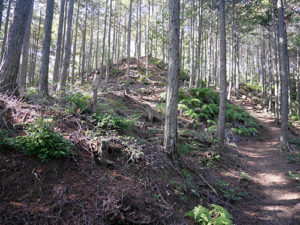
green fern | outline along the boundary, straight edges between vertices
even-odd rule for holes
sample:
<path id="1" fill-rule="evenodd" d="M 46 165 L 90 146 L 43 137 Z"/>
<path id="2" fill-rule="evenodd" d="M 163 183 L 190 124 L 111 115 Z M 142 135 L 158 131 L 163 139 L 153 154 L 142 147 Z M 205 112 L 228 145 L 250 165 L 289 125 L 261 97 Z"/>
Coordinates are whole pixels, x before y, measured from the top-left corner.
<path id="1" fill-rule="evenodd" d="M 232 220 L 232 215 L 224 208 L 218 205 L 212 204 L 209 206 L 213 209 L 210 210 L 205 207 L 200 205 L 196 206 L 193 210 L 186 213 L 185 216 L 190 217 L 192 217 L 196 223 L 203 225 L 233 225 Z"/>

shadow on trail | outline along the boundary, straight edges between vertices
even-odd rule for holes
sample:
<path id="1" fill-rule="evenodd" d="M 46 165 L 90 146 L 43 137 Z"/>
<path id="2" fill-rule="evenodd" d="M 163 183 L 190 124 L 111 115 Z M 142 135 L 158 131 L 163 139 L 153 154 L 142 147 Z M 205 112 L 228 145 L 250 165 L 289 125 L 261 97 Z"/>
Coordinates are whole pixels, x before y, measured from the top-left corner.
<path id="1" fill-rule="evenodd" d="M 239 102 L 240 104 L 263 124 L 264 128 L 257 138 L 238 144 L 237 149 L 243 159 L 243 163 L 245 170 L 251 177 L 251 182 L 248 187 L 249 191 L 248 197 L 236 204 L 237 208 L 243 209 L 238 219 L 239 224 L 272 225 L 300 225 L 300 189 L 288 179 L 286 175 L 288 171 L 299 171 L 299 166 L 294 164 L 288 164 L 285 152 L 280 151 L 280 128 L 275 126 L 273 117 L 269 114 L 264 112 L 255 111 L 250 103 L 244 101 L 243 103 Z"/>

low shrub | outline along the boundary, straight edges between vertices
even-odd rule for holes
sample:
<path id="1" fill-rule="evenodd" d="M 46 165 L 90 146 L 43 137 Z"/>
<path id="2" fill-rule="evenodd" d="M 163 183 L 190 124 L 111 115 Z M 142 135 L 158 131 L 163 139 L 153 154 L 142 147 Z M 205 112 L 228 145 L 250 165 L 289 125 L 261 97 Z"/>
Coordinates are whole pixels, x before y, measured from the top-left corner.
<path id="1" fill-rule="evenodd" d="M 119 116 L 111 114 L 106 113 L 104 114 L 100 114 L 96 115 L 97 124 L 100 128 L 107 129 L 114 129 L 118 130 L 122 129 L 128 131 L 132 130 L 133 127 L 135 122 L 135 119 L 130 118 L 126 118 Z"/>
<path id="2" fill-rule="evenodd" d="M 26 135 L 7 139 L 7 143 L 19 149 L 23 150 L 25 154 L 30 155 L 35 155 L 43 161 L 46 162 L 53 158 L 59 158 L 68 156 L 73 154 L 72 150 L 72 146 L 71 142 L 65 139 L 62 134 L 54 130 L 54 124 L 52 118 L 48 119 L 38 118 L 35 122 L 31 123 L 24 123 L 25 131 Z"/>
<path id="3" fill-rule="evenodd" d="M 228 183 L 223 181 L 219 181 L 219 187 L 218 185 L 217 190 L 221 192 L 224 196 L 226 200 L 233 202 L 241 200 L 243 200 L 241 199 L 249 194 L 246 192 L 240 191 L 239 187 L 231 185 Z"/>
<path id="4" fill-rule="evenodd" d="M 185 116 L 195 119 L 196 125 L 202 120 L 208 124 L 216 124 L 217 122 L 219 110 L 219 95 L 214 89 L 208 88 L 194 88 L 189 90 L 181 89 L 179 92 L 179 104 L 178 106 L 179 110 L 182 110 Z M 252 136 L 256 134 L 259 124 L 254 120 L 252 116 L 241 107 L 237 105 L 229 104 L 228 102 L 226 113 L 226 125 L 233 128 L 233 132 L 239 135 L 244 136 Z"/>
<path id="5" fill-rule="evenodd" d="M 75 113 L 79 111 L 84 111 L 88 110 L 89 106 L 89 101 L 90 97 L 89 95 L 85 95 L 79 92 L 75 93 L 71 93 L 73 92 L 66 94 L 63 98 L 64 103 L 68 105 L 71 109 L 70 108 L 71 112 Z"/>
<path id="6" fill-rule="evenodd" d="M 189 81 L 189 77 L 188 72 L 184 70 L 180 70 L 179 73 L 179 79 L 183 80 L 184 81 Z"/>
<path id="7" fill-rule="evenodd" d="M 1 129 L 0 130 L 0 151 L 5 144 L 6 146 L 7 138 L 8 138 L 8 134 L 7 130 Z"/>

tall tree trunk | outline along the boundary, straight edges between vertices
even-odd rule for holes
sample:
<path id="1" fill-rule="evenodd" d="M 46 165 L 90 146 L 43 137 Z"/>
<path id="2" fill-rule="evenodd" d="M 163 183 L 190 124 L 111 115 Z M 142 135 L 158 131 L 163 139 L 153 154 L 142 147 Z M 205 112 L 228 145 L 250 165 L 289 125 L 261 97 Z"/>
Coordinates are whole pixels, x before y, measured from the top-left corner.
<path id="1" fill-rule="evenodd" d="M 179 48 L 180 40 L 179 42 L 180 32 L 180 0 L 169 0 L 169 49 L 168 72 L 168 81 L 166 103 L 165 117 L 164 138 L 164 148 L 167 154 L 174 160 L 177 158 L 177 151 L 176 147 L 177 143 L 177 123 L 178 101 L 178 78 L 180 66 L 180 55 Z"/>
<path id="2" fill-rule="evenodd" d="M 59 73 L 61 58 L 61 50 L 63 46 L 62 45 L 62 35 L 63 31 L 64 21 L 65 0 L 61 0 L 60 10 L 59 23 L 57 36 L 56 51 L 54 68 L 53 77 L 53 82 L 52 87 L 55 92 L 57 84 L 57 83 L 59 80 Z"/>
<path id="3" fill-rule="evenodd" d="M 22 52 L 22 59 L 18 75 L 19 75 L 18 82 L 19 86 L 19 90 L 21 93 L 25 93 L 26 91 L 26 80 L 27 76 L 28 60 L 30 43 L 31 27 L 32 17 L 33 11 L 34 1 L 32 1 L 31 6 L 29 13 L 29 15 L 27 21 L 25 32 L 23 43 Z"/>
<path id="4" fill-rule="evenodd" d="M 85 53 L 86 49 L 86 36 L 87 24 L 88 8 L 88 1 L 86 1 L 85 9 L 85 13 L 84 28 L 82 40 L 82 54 L 81 71 L 81 85 L 83 85 L 85 76 L 85 71 L 86 51 Z"/>
<path id="5" fill-rule="evenodd" d="M 235 49 L 236 51 L 235 56 L 236 66 L 236 70 L 237 70 L 235 74 L 236 74 L 235 87 L 235 92 L 237 99 L 239 95 L 240 79 L 240 56 L 239 58 L 240 54 L 240 43 L 239 39 L 240 41 L 239 32 L 239 26 L 237 21 L 236 36 L 235 34 L 236 40 L 236 49 Z M 238 22 L 238 19 L 237 20 Z"/>
<path id="6" fill-rule="evenodd" d="M 284 20 L 284 11 L 283 0 L 278 0 L 277 3 L 278 10 L 279 30 L 280 43 L 279 41 L 280 52 L 281 75 L 282 96 L 281 101 L 282 118 L 281 125 L 281 147 L 285 150 L 289 148 L 288 141 L 288 78 L 289 74 L 288 76 L 287 53 L 287 39 Z"/>
<path id="7" fill-rule="evenodd" d="M 226 116 L 226 101 L 227 93 L 226 74 L 226 40 L 225 13 L 225 0 L 220 0 L 220 83 L 221 87 L 220 96 L 220 104 L 218 120 L 218 136 L 221 143 L 225 142 L 224 141 L 225 132 Z"/>
<path id="8" fill-rule="evenodd" d="M 71 80 L 71 84 L 74 85 L 75 81 L 75 73 L 76 57 L 77 43 L 78 29 L 78 25 L 80 9 L 80 0 L 78 0 L 77 7 L 76 23 L 75 34 L 75 38 L 73 48 L 73 52 L 72 67 Z"/>
<path id="9" fill-rule="evenodd" d="M 141 0 L 139 0 L 139 16 L 138 31 L 139 29 L 138 36 L 138 53 L 137 51 L 138 57 L 137 65 L 139 72 L 140 70 L 140 64 L 141 52 L 141 48 L 142 36 L 141 38 L 142 32 L 141 30 L 142 26 L 142 20 L 141 7 L 142 9 L 141 4 L 142 6 Z"/>
<path id="10" fill-rule="evenodd" d="M 202 29 L 203 23 L 202 18 L 203 0 L 200 0 L 199 5 L 199 11 L 198 28 L 198 36 L 197 51 L 197 55 L 196 59 L 197 63 L 196 64 L 196 74 L 195 87 L 198 88 L 199 86 L 199 81 L 201 77 L 201 65 L 203 54 L 201 57 L 202 41 Z"/>
<path id="11" fill-rule="evenodd" d="M 59 86 L 58 89 L 60 90 L 64 90 L 66 83 L 67 74 L 70 64 L 71 45 L 71 37 L 72 23 L 74 4 L 74 0 L 69 0 L 69 5 L 67 23 L 66 42 L 65 47 L 65 51 L 62 68 L 62 72 L 60 78 Z"/>
<path id="12" fill-rule="evenodd" d="M 12 1 L 13 0 L 9 0 L 8 3 L 8 5 L 6 13 L 6 18 L 4 31 L 4 35 L 2 43 L 1 58 L 0 60 L 2 61 L 4 55 L 6 44 L 8 29 L 10 14 L 11 7 Z"/>
<path id="13" fill-rule="evenodd" d="M 266 64 L 265 43 L 265 35 L 264 28 L 262 28 L 261 45 L 262 43 L 261 56 L 261 74 L 261 79 L 262 93 L 262 102 L 265 103 L 266 97 L 266 81 L 265 83 L 266 77 Z"/>
<path id="14" fill-rule="evenodd" d="M 234 58 L 235 46 L 234 48 L 235 40 L 235 0 L 233 0 L 232 3 L 232 17 L 231 34 L 231 39 L 232 37 L 231 44 L 231 63 L 230 68 L 231 66 L 231 71 L 229 79 L 229 87 L 227 99 L 230 100 L 231 96 L 232 89 L 235 76 L 234 62 Z"/>
<path id="15" fill-rule="evenodd" d="M 130 57 L 131 47 L 130 49 L 131 43 L 131 31 L 132 15 L 132 4 L 133 0 L 130 0 L 129 12 L 128 25 L 128 30 L 127 47 L 127 69 L 126 73 L 127 81 L 127 86 L 129 86 L 130 82 Z"/>
<path id="16" fill-rule="evenodd" d="M 39 22 L 38 25 L 38 30 L 36 35 L 33 53 L 33 61 L 31 65 L 30 74 L 30 85 L 32 86 L 36 85 L 34 83 L 36 75 L 36 65 L 38 53 L 40 37 L 41 28 L 42 20 L 42 13 L 40 8 Z"/>
<path id="17" fill-rule="evenodd" d="M 121 15 L 119 19 L 118 30 L 118 37 L 117 52 L 116 60 L 117 62 L 117 71 L 119 71 L 119 61 L 121 49 Z"/>
<path id="18" fill-rule="evenodd" d="M 39 94 L 44 96 L 48 96 L 48 81 L 49 65 L 50 49 L 51 39 L 51 35 L 53 16 L 54 4 L 54 0 L 47 0 L 46 12 L 46 16 L 44 26 L 43 44 L 42 51 L 41 67 L 40 71 L 39 80 Z"/>
<path id="19" fill-rule="evenodd" d="M 300 73 L 300 47 L 297 47 L 297 71 L 296 69 L 297 77 L 297 106 L 298 104 L 297 111 L 298 117 L 300 120 L 300 77 L 299 79 Z"/>
<path id="20" fill-rule="evenodd" d="M 62 43 L 60 60 L 59 75 L 60 76 L 62 71 L 62 67 L 64 56 L 64 49 L 66 37 L 66 31 L 67 27 L 66 29 L 67 21 L 66 23 L 67 19 L 67 13 L 69 0 L 66 0 L 64 8 L 64 13 L 65 11 L 63 22 L 62 39 Z"/>
<path id="21" fill-rule="evenodd" d="M 111 22 L 112 14 L 111 16 L 112 12 L 112 0 L 110 0 L 109 18 L 109 22 L 108 39 L 108 48 L 107 53 L 106 66 L 106 70 L 105 83 L 107 84 L 109 80 L 110 64 L 110 58 L 111 42 L 110 44 L 111 40 Z"/>
<path id="22" fill-rule="evenodd" d="M 91 16 L 90 33 L 89 50 L 88 57 L 87 70 L 87 74 L 91 74 L 90 73 L 92 69 L 92 62 L 93 46 L 93 41 L 94 25 L 94 17 L 92 14 Z"/>
<path id="23" fill-rule="evenodd" d="M 24 38 L 27 20 L 29 15 L 29 11 L 31 6 L 32 0 L 17 0 L 15 9 L 12 23 L 9 32 L 6 46 L 5 47 L 4 55 L 0 65 L 0 91 L 9 91 L 13 92 L 15 90 L 17 83 L 16 84 L 17 77 L 20 61 L 20 57 L 22 49 L 23 40 Z"/>
<path id="24" fill-rule="evenodd" d="M 96 70 L 100 69 L 98 68 L 99 64 L 98 63 L 100 62 L 99 57 L 99 49 L 100 33 L 100 6 L 98 6 L 97 17 L 97 30 L 96 45 L 96 54 L 95 59 L 96 57 L 95 62 Z"/>
<path id="25" fill-rule="evenodd" d="M 194 31 L 194 16 L 192 16 L 191 19 L 191 30 L 190 43 L 192 47 L 191 48 L 190 55 L 191 53 L 190 68 L 190 75 L 189 88 L 190 88 L 194 87 L 195 79 L 195 73 L 194 68 L 195 70 L 194 63 Z M 195 4 L 194 0 L 192 0 L 191 5 L 192 13 L 193 11 L 195 6 L 194 2 Z"/>
<path id="26" fill-rule="evenodd" d="M 272 95 L 273 77 L 272 54 L 272 49 L 271 36 L 271 32 L 272 31 L 268 30 L 268 66 L 269 82 L 269 91 L 268 95 L 269 99 L 268 106 L 268 111 L 271 112 L 272 108 Z"/>
<path id="27" fill-rule="evenodd" d="M 248 81 L 249 67 L 250 67 L 249 60 L 249 45 L 247 42 L 246 53 L 246 66 L 245 79 L 245 83 L 249 82 Z"/>
<path id="28" fill-rule="evenodd" d="M 150 55 L 149 47 L 150 49 L 149 39 L 150 31 L 149 33 L 150 27 L 150 0 L 148 0 L 148 13 L 146 25 L 147 26 L 145 36 L 146 34 L 145 39 L 145 49 L 146 55 L 145 53 L 146 59 L 146 76 L 150 75 L 149 74 L 149 53 Z"/>
<path id="29" fill-rule="evenodd" d="M 93 84 L 93 100 L 92 111 L 95 112 L 96 112 L 97 108 L 97 104 L 98 98 L 97 100 L 98 94 L 98 90 L 100 83 L 100 79 L 102 74 L 104 61 L 105 55 L 105 47 L 106 39 L 107 21 L 108 1 L 109 0 L 106 0 L 105 7 L 105 12 L 104 19 L 105 17 L 104 26 L 103 40 L 102 46 L 102 50 L 101 55 L 102 53 L 101 60 L 100 71 L 98 71 L 94 77 Z"/>
<path id="30" fill-rule="evenodd" d="M 113 18 L 113 33 L 112 48 L 112 53 L 111 60 L 112 58 L 112 63 L 113 65 L 116 61 L 115 59 L 116 53 L 117 42 L 116 33 L 117 17 L 117 15 L 114 15 Z M 117 12 L 117 4 L 116 1 L 114 5 L 114 10 L 113 10 L 116 14 Z"/>
<path id="31" fill-rule="evenodd" d="M 218 84 L 220 80 L 220 76 L 218 79 L 217 77 L 218 61 L 218 38 L 219 34 L 218 23 L 218 18 L 217 16 L 216 23 L 216 35 L 215 40 L 214 57 L 214 62 L 213 75 L 215 83 L 214 86 L 215 90 Z"/>
<path id="32" fill-rule="evenodd" d="M 0 30 L 1 32 L 2 20 L 3 6 L 3 0 L 0 0 Z"/>

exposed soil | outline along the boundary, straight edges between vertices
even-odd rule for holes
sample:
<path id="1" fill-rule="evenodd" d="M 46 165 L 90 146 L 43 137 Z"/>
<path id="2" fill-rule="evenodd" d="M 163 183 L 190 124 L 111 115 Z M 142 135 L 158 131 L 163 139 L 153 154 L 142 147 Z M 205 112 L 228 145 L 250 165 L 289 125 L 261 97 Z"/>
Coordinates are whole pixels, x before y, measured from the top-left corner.
<path id="1" fill-rule="evenodd" d="M 248 187 L 249 197 L 245 200 L 239 202 L 238 207 L 242 210 L 241 219 L 242 224 L 280 225 L 296 225 L 300 224 L 300 187 L 287 178 L 288 171 L 296 172 L 299 174 L 300 168 L 299 164 L 289 164 L 286 158 L 287 153 L 280 150 L 280 127 L 275 126 L 273 116 L 267 113 L 257 109 L 251 104 L 247 100 L 239 101 L 239 103 L 265 126 L 257 138 L 239 144 L 237 148 L 243 159 L 244 170 L 251 176 L 252 185 Z"/>

